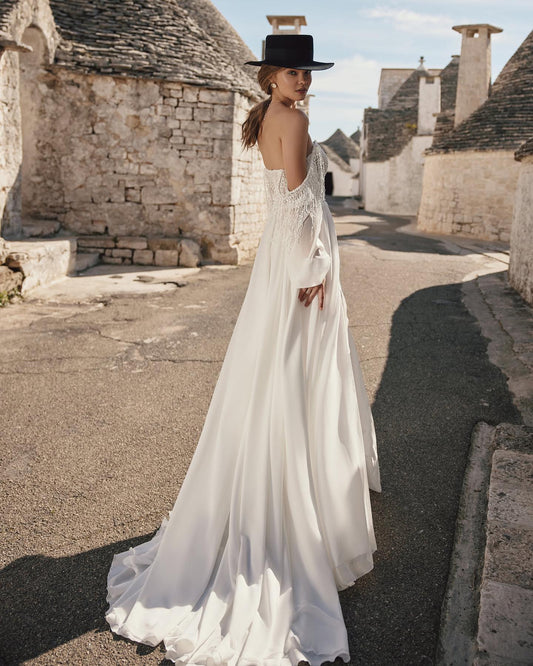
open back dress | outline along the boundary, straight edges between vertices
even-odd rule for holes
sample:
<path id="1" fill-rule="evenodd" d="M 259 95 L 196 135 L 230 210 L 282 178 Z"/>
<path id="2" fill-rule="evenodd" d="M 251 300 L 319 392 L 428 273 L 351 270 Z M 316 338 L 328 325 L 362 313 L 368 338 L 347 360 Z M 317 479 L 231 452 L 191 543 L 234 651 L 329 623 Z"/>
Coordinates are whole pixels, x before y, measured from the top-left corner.
<path id="1" fill-rule="evenodd" d="M 328 160 L 316 141 L 307 160 L 307 176 L 300 186 L 289 192 L 283 170 L 264 170 L 268 218 L 256 256 L 247 292 L 220 372 L 197 448 L 173 509 L 150 541 L 114 556 L 108 578 L 108 611 L 106 617 L 113 632 L 149 646 L 164 642 L 167 658 L 179 664 L 214 666 L 295 666 L 303 660 L 314 666 L 339 657 L 349 662 L 348 640 L 337 591 L 347 587 L 372 568 L 375 546 L 369 490 L 381 490 L 373 421 L 356 351 L 348 326 L 346 305 L 339 279 L 339 255 L 333 219 L 325 201 L 324 180 Z M 321 284 L 325 277 L 325 308 L 320 311 L 316 297 L 308 308 L 297 299 L 298 288 Z"/>

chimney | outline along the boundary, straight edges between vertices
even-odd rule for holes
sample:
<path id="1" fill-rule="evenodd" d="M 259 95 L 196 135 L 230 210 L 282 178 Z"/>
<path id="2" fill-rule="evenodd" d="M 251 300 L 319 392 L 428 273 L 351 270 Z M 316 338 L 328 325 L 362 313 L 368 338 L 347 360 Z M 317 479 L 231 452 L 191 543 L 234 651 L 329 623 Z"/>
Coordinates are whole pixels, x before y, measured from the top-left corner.
<path id="1" fill-rule="evenodd" d="M 267 15 L 267 19 L 272 26 L 272 34 L 300 34 L 300 28 L 307 25 L 305 16 L 287 15 Z"/>
<path id="2" fill-rule="evenodd" d="M 420 64 L 417 70 L 419 74 L 419 95 L 418 110 L 417 135 L 432 135 L 434 130 L 436 121 L 436 114 L 440 112 L 441 108 L 441 84 L 440 76 L 432 75 L 425 69 L 423 56 L 420 60 Z"/>
<path id="3" fill-rule="evenodd" d="M 503 29 L 488 24 L 456 25 L 452 28 L 462 35 L 461 53 L 459 64 L 455 114 L 455 127 L 462 122 L 488 98 L 491 78 L 491 52 L 490 41 L 492 33 L 500 33 Z"/>

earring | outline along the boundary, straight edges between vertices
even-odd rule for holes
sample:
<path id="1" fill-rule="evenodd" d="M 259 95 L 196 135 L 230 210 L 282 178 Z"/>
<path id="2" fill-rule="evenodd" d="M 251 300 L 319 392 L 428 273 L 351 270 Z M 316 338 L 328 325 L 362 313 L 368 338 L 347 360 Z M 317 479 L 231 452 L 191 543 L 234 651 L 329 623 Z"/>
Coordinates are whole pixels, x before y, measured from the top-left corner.
<path id="1" fill-rule="evenodd" d="M 273 88 L 277 88 L 277 84 L 276 83 L 272 83 L 271 86 Z"/>

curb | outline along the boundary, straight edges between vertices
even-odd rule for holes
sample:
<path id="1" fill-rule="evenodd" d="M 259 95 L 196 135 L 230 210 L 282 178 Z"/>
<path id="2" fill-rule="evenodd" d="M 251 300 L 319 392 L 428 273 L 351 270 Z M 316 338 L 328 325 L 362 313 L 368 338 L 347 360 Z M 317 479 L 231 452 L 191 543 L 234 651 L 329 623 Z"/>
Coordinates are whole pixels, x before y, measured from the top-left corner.
<path id="1" fill-rule="evenodd" d="M 530 555 L 533 545 L 533 437 L 533 427 L 505 423 L 494 427 L 480 421 L 474 428 L 460 501 L 448 583 L 443 602 L 439 638 L 435 662 L 439 666 L 519 666 L 533 663 L 533 617 L 530 610 L 533 606 L 533 566 Z"/>
<path id="2" fill-rule="evenodd" d="M 477 649 L 476 642 L 481 577 L 485 544 L 485 519 L 487 510 L 491 460 L 495 445 L 495 428 L 481 421 L 475 427 L 472 434 L 470 450 L 461 494 L 447 588 L 444 597 L 436 658 L 436 665 L 441 666 L 455 666 L 472 664 Z"/>

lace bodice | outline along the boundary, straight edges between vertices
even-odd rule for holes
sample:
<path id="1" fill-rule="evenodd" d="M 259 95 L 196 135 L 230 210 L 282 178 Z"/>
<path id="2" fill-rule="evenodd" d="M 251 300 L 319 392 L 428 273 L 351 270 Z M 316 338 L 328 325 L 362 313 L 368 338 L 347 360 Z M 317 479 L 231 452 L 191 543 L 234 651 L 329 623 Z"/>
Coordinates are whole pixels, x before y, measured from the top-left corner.
<path id="1" fill-rule="evenodd" d="M 314 141 L 312 150 L 307 159 L 307 175 L 303 182 L 292 191 L 288 190 L 284 169 L 269 170 L 265 168 L 265 188 L 268 220 L 272 226 L 272 240 L 282 243 L 287 249 L 291 248 L 295 240 L 300 237 L 305 221 L 310 218 L 314 232 L 318 234 L 318 227 L 320 223 L 322 203 L 325 198 L 325 185 L 324 181 L 328 163 L 326 155 L 318 143 Z"/>

